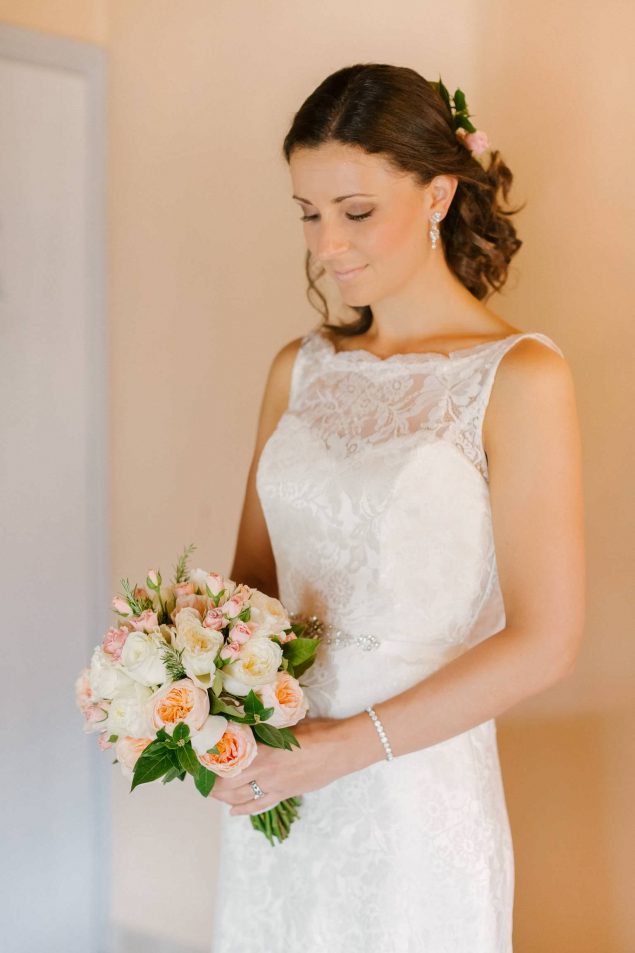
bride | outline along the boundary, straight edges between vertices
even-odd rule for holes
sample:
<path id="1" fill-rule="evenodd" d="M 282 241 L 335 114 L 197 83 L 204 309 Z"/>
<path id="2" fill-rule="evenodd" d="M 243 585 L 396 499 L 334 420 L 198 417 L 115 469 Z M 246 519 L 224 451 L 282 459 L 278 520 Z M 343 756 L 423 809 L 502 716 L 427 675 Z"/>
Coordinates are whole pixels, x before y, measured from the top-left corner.
<path id="1" fill-rule="evenodd" d="M 571 370 L 560 348 L 545 332 L 518 330 L 484 303 L 490 294 L 502 288 L 520 241 L 504 205 L 513 176 L 483 131 L 472 127 L 465 97 L 404 67 L 365 63 L 340 69 L 323 80 L 300 106 L 284 142 L 294 199 L 302 213 L 310 289 L 327 305 L 316 284 L 315 267 L 334 282 L 356 321 L 331 324 L 326 306 L 321 323 L 280 349 L 272 362 L 263 399 L 231 576 L 281 599 L 287 611 L 325 621 L 316 662 L 303 679 L 310 715 L 293 729 L 302 747 L 288 751 L 262 746 L 243 776 L 218 780 L 211 794 L 221 802 L 221 844 L 212 953 L 509 953 L 512 949 L 513 849 L 496 742 L 496 717 L 570 674 L 584 627 L 584 534 L 579 431 Z M 285 842 L 272 846 L 251 827 L 249 816 L 301 794 L 300 815 Z"/>

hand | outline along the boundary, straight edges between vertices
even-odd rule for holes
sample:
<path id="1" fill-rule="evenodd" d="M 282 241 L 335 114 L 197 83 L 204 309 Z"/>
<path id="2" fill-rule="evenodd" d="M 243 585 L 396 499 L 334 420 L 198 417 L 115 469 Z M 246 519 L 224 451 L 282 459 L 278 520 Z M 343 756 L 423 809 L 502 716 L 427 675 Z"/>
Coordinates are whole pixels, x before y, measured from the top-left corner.
<path id="1" fill-rule="evenodd" d="M 346 743 L 341 734 L 343 720 L 324 718 L 306 718 L 290 729 L 301 745 L 290 750 L 275 748 L 258 742 L 258 753 L 253 762 L 236 777 L 226 778 L 218 777 L 209 795 L 232 805 L 231 815 L 261 813 L 275 806 L 282 800 L 321 788 L 347 773 L 346 764 Z M 249 782 L 255 779 L 266 795 L 256 800 Z"/>

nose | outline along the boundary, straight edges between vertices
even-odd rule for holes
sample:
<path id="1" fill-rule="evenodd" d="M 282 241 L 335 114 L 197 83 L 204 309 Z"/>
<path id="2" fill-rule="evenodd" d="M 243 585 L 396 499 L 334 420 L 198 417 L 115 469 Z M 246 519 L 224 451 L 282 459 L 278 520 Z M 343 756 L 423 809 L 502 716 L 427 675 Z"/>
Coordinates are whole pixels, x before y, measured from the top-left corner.
<path id="1" fill-rule="evenodd" d="M 319 223 L 316 236 L 314 233 L 314 243 L 313 254 L 319 261 L 325 263 L 332 259 L 336 259 L 347 252 L 350 246 L 350 242 L 348 238 L 343 235 L 341 230 L 336 223 L 329 224 Z"/>

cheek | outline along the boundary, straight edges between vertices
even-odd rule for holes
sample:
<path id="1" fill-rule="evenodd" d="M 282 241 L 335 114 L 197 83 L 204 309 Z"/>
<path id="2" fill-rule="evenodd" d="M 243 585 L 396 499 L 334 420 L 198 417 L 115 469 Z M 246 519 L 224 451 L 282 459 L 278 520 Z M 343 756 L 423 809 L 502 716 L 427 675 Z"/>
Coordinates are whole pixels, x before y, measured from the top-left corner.
<path id="1" fill-rule="evenodd" d="M 425 237 L 424 232 L 419 219 L 412 216 L 406 216 L 397 219 L 393 218 L 387 222 L 379 224 L 369 234 L 365 249 L 371 258 L 388 266 L 392 263 L 401 270 L 405 267 L 420 260 Z"/>

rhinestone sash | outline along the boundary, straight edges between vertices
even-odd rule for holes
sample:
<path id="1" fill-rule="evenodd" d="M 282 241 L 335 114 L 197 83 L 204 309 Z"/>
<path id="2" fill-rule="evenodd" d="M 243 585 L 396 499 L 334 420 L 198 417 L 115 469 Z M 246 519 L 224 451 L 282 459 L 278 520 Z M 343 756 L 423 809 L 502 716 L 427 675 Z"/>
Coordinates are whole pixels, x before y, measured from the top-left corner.
<path id="1" fill-rule="evenodd" d="M 370 651 L 378 648 L 381 642 L 376 636 L 369 634 L 352 635 L 329 623 L 324 622 L 314 615 L 308 616 L 303 616 L 299 613 L 293 613 L 289 615 L 291 622 L 307 623 L 303 638 L 318 637 L 327 644 L 335 646 L 346 646 L 355 645 L 365 651 Z"/>

